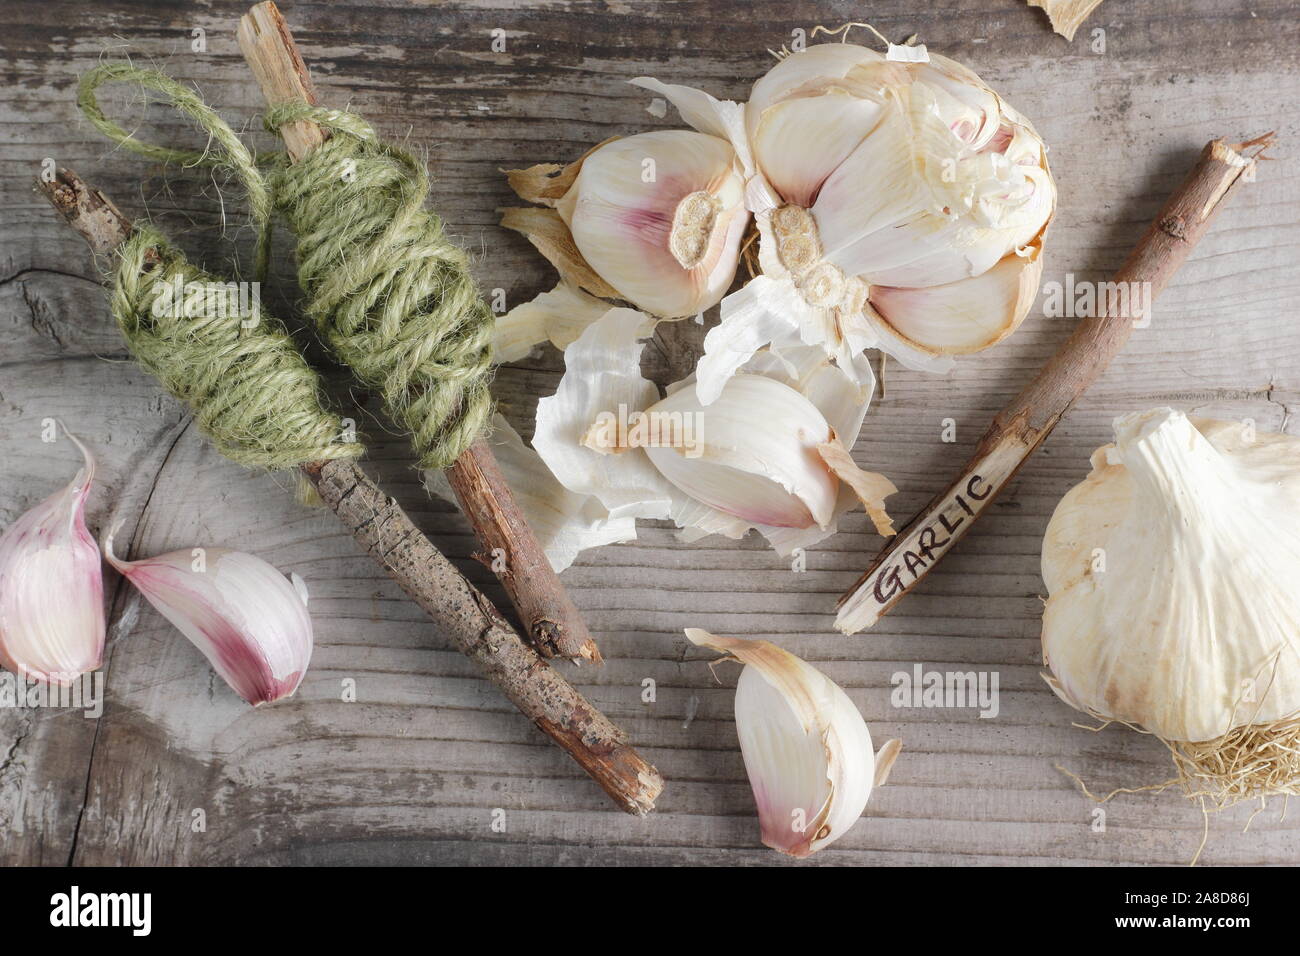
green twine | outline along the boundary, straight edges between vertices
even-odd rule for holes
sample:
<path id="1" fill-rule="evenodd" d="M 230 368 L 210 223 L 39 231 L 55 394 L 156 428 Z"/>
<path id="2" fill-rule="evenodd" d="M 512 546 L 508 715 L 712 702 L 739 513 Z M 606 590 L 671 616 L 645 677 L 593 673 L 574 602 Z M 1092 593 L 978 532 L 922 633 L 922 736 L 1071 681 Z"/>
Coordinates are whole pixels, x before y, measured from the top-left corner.
<path id="1" fill-rule="evenodd" d="M 280 167 L 272 178 L 274 203 L 296 233 L 300 284 L 308 298 L 305 309 L 337 356 L 366 384 L 381 391 L 388 414 L 411 433 L 422 467 L 445 468 L 486 428 L 493 410 L 489 390 L 493 320 L 471 277 L 465 252 L 444 235 L 440 219 L 422 208 L 430 188 L 425 165 L 409 152 L 381 141 L 366 122 L 354 114 L 301 105 L 272 108 L 265 121 L 271 130 L 295 121 L 311 119 L 333 135 L 299 163 Z"/>
<path id="2" fill-rule="evenodd" d="M 317 461 L 358 457 L 364 449 L 354 441 L 344 441 L 342 421 L 324 407 L 317 373 L 309 366 L 281 324 L 261 310 L 260 301 L 239 293 L 239 287 L 196 268 L 155 227 L 138 225 L 118 251 L 110 300 L 112 313 L 134 356 L 170 393 L 191 407 L 197 424 L 223 455 L 243 465 L 280 469 Z M 154 160 L 228 168 L 247 182 L 254 215 L 266 219 L 271 207 L 269 191 L 256 172 L 255 159 L 227 126 L 189 89 L 163 75 L 122 64 L 109 64 L 82 77 L 77 101 L 91 122 L 112 139 Z M 180 111 L 208 129 L 217 149 L 190 153 L 142 143 L 103 116 L 93 93 L 102 82 L 129 78 L 166 96 Z M 264 275 L 269 259 L 269 232 L 263 229 L 258 243 L 258 275 Z"/>
<path id="3" fill-rule="evenodd" d="M 195 92 L 158 73 L 113 63 L 85 74 L 80 84 L 79 106 L 108 138 L 147 157 L 164 161 L 229 168 L 246 184 L 255 221 L 261 226 L 258 248 L 258 272 L 263 275 L 269 252 L 269 204 L 282 212 L 296 235 L 300 284 L 307 297 L 305 309 L 327 344 L 364 384 L 380 390 L 388 415 L 410 432 L 422 467 L 446 468 L 487 427 L 492 411 L 489 386 L 493 318 L 474 286 L 465 253 L 444 235 L 440 219 L 422 208 L 430 189 L 425 166 L 409 152 L 380 140 L 368 123 L 352 113 L 291 104 L 273 109 L 266 118 L 269 130 L 299 120 L 312 120 L 331 132 L 331 137 L 298 165 L 277 153 L 269 187 L 257 168 L 266 157 L 255 156 Z M 105 117 L 95 101 L 94 88 L 109 80 L 133 81 L 161 93 L 210 135 L 210 148 L 200 154 L 143 143 Z"/>
<path id="4" fill-rule="evenodd" d="M 255 306 L 247 313 L 242 311 L 238 288 L 196 268 L 155 228 L 140 225 L 120 250 L 114 276 L 110 307 L 134 356 L 171 394 L 191 406 L 197 424 L 223 455 L 243 465 L 280 469 L 318 461 L 358 457 L 364 449 L 359 444 L 342 440 L 344 431 L 340 418 L 324 409 L 317 375 L 279 324 Z"/>

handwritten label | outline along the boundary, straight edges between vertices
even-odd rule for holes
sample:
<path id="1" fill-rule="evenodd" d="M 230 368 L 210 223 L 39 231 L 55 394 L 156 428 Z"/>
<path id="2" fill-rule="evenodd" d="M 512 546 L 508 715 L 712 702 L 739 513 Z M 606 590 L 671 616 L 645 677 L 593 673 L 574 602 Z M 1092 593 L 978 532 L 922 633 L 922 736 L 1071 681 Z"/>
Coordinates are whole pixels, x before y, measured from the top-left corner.
<path id="1" fill-rule="evenodd" d="M 877 603 L 883 607 L 902 592 L 908 585 L 921 577 L 921 573 L 938 559 L 956 539 L 957 532 L 967 519 L 977 514 L 976 506 L 991 495 L 993 488 L 980 474 L 972 474 L 961 487 L 963 491 L 951 495 L 928 522 L 907 539 L 908 547 L 893 554 L 876 573 L 871 591 Z"/>
<path id="2" fill-rule="evenodd" d="M 845 598 L 837 616 L 836 627 L 850 635 L 870 626 L 934 566 L 960 538 L 1024 460 L 1028 450 L 1022 442 L 1009 439 L 976 462 L 949 490 L 939 503 L 926 512 L 883 550 L 878 564 Z"/>

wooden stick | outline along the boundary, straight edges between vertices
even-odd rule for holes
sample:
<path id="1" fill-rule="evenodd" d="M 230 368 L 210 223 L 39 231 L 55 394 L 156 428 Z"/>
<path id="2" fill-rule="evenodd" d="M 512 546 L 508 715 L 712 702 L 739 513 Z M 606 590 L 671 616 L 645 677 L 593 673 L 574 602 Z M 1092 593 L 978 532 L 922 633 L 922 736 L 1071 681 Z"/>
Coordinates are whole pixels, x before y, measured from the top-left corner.
<path id="1" fill-rule="evenodd" d="M 1129 297 L 1102 303 L 1098 295 L 1098 315 L 1084 319 L 1034 379 L 998 414 L 960 475 L 885 546 L 862 577 L 839 600 L 836 627 L 849 635 L 872 625 L 900 601 L 969 530 L 1082 393 L 1094 382 L 1127 340 L 1135 325 L 1133 310 L 1121 306 Z M 1173 194 L 1113 279 L 1113 288 L 1135 289 L 1147 284 L 1142 300 L 1148 304 L 1161 292 L 1208 229 L 1216 213 L 1241 182 L 1252 180 L 1259 154 L 1274 141 L 1271 133 L 1243 143 L 1229 144 L 1217 139 L 1206 145 L 1196 166 Z M 1144 324 L 1149 315 L 1136 317 Z"/>
<path id="2" fill-rule="evenodd" d="M 520 617 L 531 640 L 544 656 L 557 655 L 600 662 L 601 656 L 583 620 L 516 503 L 488 444 L 479 440 L 447 469 L 447 478 L 483 549 L 476 557 L 496 573 Z M 317 101 L 309 71 L 275 2 L 268 0 L 253 7 L 241 19 L 237 36 L 242 51 L 270 106 L 302 102 L 315 105 Z M 330 134 L 313 122 L 287 124 L 281 131 L 291 161 L 297 162 L 324 143 Z"/>
<path id="3" fill-rule="evenodd" d="M 424 536 L 395 501 L 382 492 L 352 460 L 337 460 L 304 465 L 301 470 L 325 502 L 361 545 L 450 638 L 520 710 L 565 751 L 627 812 L 643 815 L 651 810 L 664 782 L 657 771 L 626 743 L 626 735 L 588 702 L 525 641 L 486 598 Z M 111 255 L 132 233 L 132 224 L 105 195 L 87 185 L 72 170 L 60 169 L 54 182 L 38 181 L 38 188 L 98 255 Z"/>

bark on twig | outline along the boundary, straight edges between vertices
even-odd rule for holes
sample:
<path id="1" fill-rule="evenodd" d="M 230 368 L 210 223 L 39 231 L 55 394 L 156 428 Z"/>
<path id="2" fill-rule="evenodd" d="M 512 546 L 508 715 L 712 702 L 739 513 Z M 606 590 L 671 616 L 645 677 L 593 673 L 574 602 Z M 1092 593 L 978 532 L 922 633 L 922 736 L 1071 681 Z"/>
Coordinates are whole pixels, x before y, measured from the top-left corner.
<path id="1" fill-rule="evenodd" d="M 854 586 L 839 599 L 836 626 L 847 635 L 869 627 L 908 594 L 971 527 L 1078 398 L 1092 384 L 1127 341 L 1135 325 L 1135 316 L 1111 303 L 1104 306 L 1098 296 L 1098 315 L 1084 319 L 1038 374 L 994 420 L 960 475 L 889 542 Z M 1149 304 L 1164 288 L 1208 229 L 1216 213 L 1241 183 L 1252 179 L 1260 153 L 1274 141 L 1273 133 L 1233 145 L 1217 139 L 1207 144 L 1195 166 L 1161 211 L 1113 279 L 1113 285 L 1149 283 Z"/>
<path id="2" fill-rule="evenodd" d="M 496 573 L 524 625 L 528 637 L 545 657 L 556 655 L 599 662 L 601 656 L 583 620 L 518 507 L 488 445 L 479 440 L 447 469 L 446 476 L 481 544 L 481 560 Z M 256 5 L 241 19 L 237 36 L 242 51 L 270 106 L 299 102 L 316 105 L 316 96 L 308 69 L 282 15 L 271 0 Z M 297 162 L 325 142 L 330 133 L 312 122 L 288 123 L 281 133 L 291 160 Z"/>
<path id="3" fill-rule="evenodd" d="M 573 758 L 625 811 L 645 815 L 664 786 L 658 771 L 626 743 L 626 735 L 594 707 L 522 639 L 485 596 L 466 580 L 418 529 L 396 502 L 384 494 L 352 460 L 307 464 L 300 470 L 360 544 L 441 629 L 524 714 Z M 38 181 L 38 188 L 98 255 L 111 255 L 131 234 L 132 224 L 105 195 L 90 187 L 70 170 L 60 169 L 54 182 Z"/>

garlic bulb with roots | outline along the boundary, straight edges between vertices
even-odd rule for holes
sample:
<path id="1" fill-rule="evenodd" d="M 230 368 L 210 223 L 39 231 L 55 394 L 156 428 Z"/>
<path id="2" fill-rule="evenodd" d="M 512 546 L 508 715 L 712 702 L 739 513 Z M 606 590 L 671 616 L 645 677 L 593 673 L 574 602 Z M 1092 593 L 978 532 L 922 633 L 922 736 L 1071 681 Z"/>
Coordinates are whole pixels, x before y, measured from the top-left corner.
<path id="1" fill-rule="evenodd" d="M 844 443 L 856 441 L 872 389 L 855 385 L 837 371 L 819 348 L 790 349 L 779 356 L 761 351 L 731 380 L 718 401 L 704 408 L 695 393 L 693 376 L 670 386 L 665 397 L 640 372 L 643 342 L 652 332 L 657 320 L 633 310 L 618 307 L 593 324 L 565 350 L 566 371 L 555 394 L 539 402 L 533 446 L 559 483 L 581 501 L 594 497 L 605 507 L 609 521 L 631 518 L 672 518 L 690 541 L 716 532 L 736 539 L 757 528 L 781 554 L 816 543 L 834 532 L 838 518 L 861 502 L 881 534 L 893 534 L 882 500 L 896 490 L 887 478 L 858 468 Z M 589 512 L 581 521 L 590 528 Z"/>
<path id="2" fill-rule="evenodd" d="M 747 169 L 747 202 L 759 226 L 761 274 L 722 302 L 722 323 L 709 332 L 698 372 L 702 399 L 707 403 L 757 348 L 820 343 L 846 373 L 864 379 L 869 370 L 861 351 L 879 347 L 914 369 L 945 370 L 954 356 L 986 348 L 1013 332 L 1032 304 L 1040 281 L 1042 238 L 1055 207 L 1056 189 L 1046 163 L 1046 148 L 1032 126 L 967 68 L 938 55 L 907 63 L 850 43 L 824 43 L 787 56 L 755 83 L 744 109 L 698 91 L 645 78 L 632 81 L 673 101 L 688 122 L 710 135 L 730 137 Z"/>
<path id="3" fill-rule="evenodd" d="M 804 858 L 841 838 L 861 816 L 873 788 L 884 784 L 902 745 L 897 738 L 886 742 L 876 756 L 867 724 L 844 690 L 807 662 L 768 641 L 721 637 L 690 627 L 684 633 L 694 644 L 712 649 L 743 665 L 735 696 L 736 727 L 745 767 L 756 800 L 763 844 L 795 858 Z"/>
<path id="4" fill-rule="evenodd" d="M 1300 527 L 1300 438 L 1254 431 L 1250 424 L 1193 419 L 1164 407 L 1115 419 L 1115 441 L 1092 456 L 1092 473 L 1061 500 L 1046 530 L 1041 567 L 1050 594 L 1044 613 L 1042 644 L 1053 687 L 1069 705 L 1104 719 L 1125 722 L 1157 736 L 1168 743 L 1183 774 L 1223 803 L 1274 793 L 1300 792 Z"/>
<path id="5" fill-rule="evenodd" d="M 667 318 L 694 316 L 716 304 L 731 285 L 739 260 L 739 246 L 749 218 L 744 205 L 744 170 L 728 140 L 687 130 L 662 130 L 605 141 L 568 166 L 548 164 L 507 173 L 518 195 L 552 209 L 506 209 L 502 224 L 522 232 L 552 261 L 564 282 L 592 296 L 626 301 L 655 316 Z M 533 316 L 515 315 L 513 310 L 500 320 L 504 336 L 518 338 L 517 326 L 529 327 Z"/>

